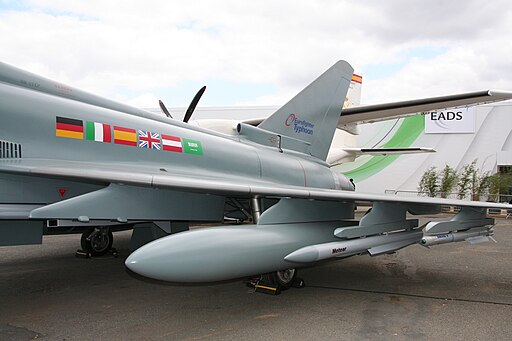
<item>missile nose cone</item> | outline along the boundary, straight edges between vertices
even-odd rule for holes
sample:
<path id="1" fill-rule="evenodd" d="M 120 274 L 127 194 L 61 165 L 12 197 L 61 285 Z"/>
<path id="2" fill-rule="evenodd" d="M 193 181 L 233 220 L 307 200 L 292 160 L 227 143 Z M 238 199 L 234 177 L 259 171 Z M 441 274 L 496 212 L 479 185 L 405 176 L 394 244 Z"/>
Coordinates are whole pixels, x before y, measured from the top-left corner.
<path id="1" fill-rule="evenodd" d="M 318 260 L 319 254 L 318 250 L 313 246 L 308 246 L 297 250 L 291 253 L 283 258 L 287 261 L 300 263 L 304 263 L 313 262 L 317 260 Z"/>

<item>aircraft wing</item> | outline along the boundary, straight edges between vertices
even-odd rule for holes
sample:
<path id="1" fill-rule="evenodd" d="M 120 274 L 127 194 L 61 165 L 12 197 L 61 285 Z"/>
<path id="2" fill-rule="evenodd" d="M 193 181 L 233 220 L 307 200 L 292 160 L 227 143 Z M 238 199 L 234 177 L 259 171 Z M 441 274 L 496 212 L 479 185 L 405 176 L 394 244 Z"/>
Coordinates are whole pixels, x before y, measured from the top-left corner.
<path id="1" fill-rule="evenodd" d="M 367 105 L 345 108 L 343 109 L 339 120 L 338 127 L 343 129 L 347 125 L 357 123 L 369 123 L 381 121 L 414 115 L 421 113 L 449 108 L 453 108 L 483 104 L 512 99 L 512 92 L 492 90 L 484 90 L 482 91 L 471 92 L 452 95 L 402 101 L 371 105 Z M 253 119 L 242 121 L 244 123 L 256 126 L 263 122 L 264 118 Z"/>
<path id="2" fill-rule="evenodd" d="M 484 90 L 480 91 L 444 96 L 419 99 L 372 105 L 366 105 L 343 109 L 339 121 L 338 127 L 342 128 L 345 125 L 353 123 L 369 123 L 407 116 L 419 113 L 450 108 L 476 105 L 511 99 L 512 97 L 512 92 L 499 91 L 495 90 Z"/>
<path id="3" fill-rule="evenodd" d="M 417 206 L 438 206 L 443 205 L 469 207 L 512 209 L 511 205 L 488 202 L 464 201 L 437 198 L 411 197 L 402 197 L 393 195 L 362 193 L 350 191 L 325 189 L 296 186 L 289 186 L 267 181 L 248 181 L 242 177 L 216 175 L 197 177 L 184 173 L 168 172 L 143 166 L 116 164 L 100 164 L 81 162 L 62 161 L 35 159 L 27 159 L 15 161 L 0 161 L 0 172 L 36 176 L 47 178 L 58 178 L 106 185 L 111 184 L 120 184 L 138 187 L 154 188 L 223 196 L 253 196 L 279 198 L 299 198 L 362 203 L 383 202 L 389 202 L 409 204 Z M 81 203 L 74 201 L 77 205 Z"/>

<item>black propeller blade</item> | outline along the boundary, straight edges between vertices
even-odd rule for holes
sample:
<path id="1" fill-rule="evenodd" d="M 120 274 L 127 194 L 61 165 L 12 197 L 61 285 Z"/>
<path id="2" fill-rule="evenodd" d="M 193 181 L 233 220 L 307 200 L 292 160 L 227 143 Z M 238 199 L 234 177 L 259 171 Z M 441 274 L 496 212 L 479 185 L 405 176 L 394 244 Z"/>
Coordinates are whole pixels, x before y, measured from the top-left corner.
<path id="1" fill-rule="evenodd" d="M 163 112 L 167 117 L 172 119 L 173 118 L 169 111 L 167 109 L 164 104 L 160 99 L 159 101 L 159 105 L 161 109 Z"/>
<path id="2" fill-rule="evenodd" d="M 201 97 L 205 91 L 206 90 L 206 86 L 203 86 L 197 93 L 191 102 L 188 108 L 184 117 L 183 122 L 188 123 Z"/>

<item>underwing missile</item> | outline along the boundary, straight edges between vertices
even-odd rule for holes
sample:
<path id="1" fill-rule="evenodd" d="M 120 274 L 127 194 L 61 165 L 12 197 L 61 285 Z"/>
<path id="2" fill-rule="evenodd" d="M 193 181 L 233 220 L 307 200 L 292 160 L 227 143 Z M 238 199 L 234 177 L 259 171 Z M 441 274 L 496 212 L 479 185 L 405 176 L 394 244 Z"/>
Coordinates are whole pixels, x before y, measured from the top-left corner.
<path id="1" fill-rule="evenodd" d="M 420 241 L 423 235 L 422 231 L 413 230 L 409 231 L 399 232 L 362 238 L 312 245 L 307 246 L 297 250 L 285 256 L 285 260 L 300 263 L 309 263 L 332 258 L 341 258 L 353 255 L 368 252 L 371 256 L 394 251 Z"/>
<path id="2" fill-rule="evenodd" d="M 455 242 L 466 241 L 475 243 L 481 241 L 488 241 L 487 237 L 492 236 L 494 233 L 493 229 L 483 228 L 485 229 L 472 229 L 467 231 L 446 233 L 447 234 L 441 234 L 426 236 L 422 237 L 420 244 L 427 247 L 434 245 L 450 243 Z"/>

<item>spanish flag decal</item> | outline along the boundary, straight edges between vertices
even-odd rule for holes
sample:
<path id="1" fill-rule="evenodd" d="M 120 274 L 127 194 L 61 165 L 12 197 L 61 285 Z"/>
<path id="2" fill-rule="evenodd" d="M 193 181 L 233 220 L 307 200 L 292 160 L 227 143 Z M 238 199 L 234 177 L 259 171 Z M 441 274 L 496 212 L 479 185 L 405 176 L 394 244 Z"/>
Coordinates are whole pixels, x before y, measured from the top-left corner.
<path id="1" fill-rule="evenodd" d="M 135 129 L 126 128 L 117 126 L 114 126 L 114 142 L 115 144 L 119 144 L 131 146 L 137 146 L 137 137 Z"/>
<path id="2" fill-rule="evenodd" d="M 362 84 L 362 76 L 355 74 L 353 74 L 351 81 Z"/>
<path id="3" fill-rule="evenodd" d="M 56 136 L 61 137 L 77 139 L 83 139 L 84 133 L 83 121 L 64 117 L 56 116 Z"/>

